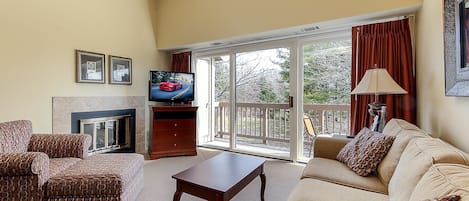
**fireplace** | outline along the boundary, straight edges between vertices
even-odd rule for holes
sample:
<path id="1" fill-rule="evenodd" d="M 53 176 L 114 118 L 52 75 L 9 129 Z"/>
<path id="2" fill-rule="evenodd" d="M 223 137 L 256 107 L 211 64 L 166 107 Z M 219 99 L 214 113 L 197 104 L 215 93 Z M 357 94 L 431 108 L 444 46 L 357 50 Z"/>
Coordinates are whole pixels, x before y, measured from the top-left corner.
<path id="1" fill-rule="evenodd" d="M 102 96 L 80 97 L 73 96 L 75 97 L 52 97 L 52 133 L 60 134 L 63 133 L 72 133 L 72 126 L 74 134 L 80 131 L 80 125 L 76 117 L 72 122 L 72 113 L 100 111 L 123 110 L 131 109 L 135 110 L 135 118 L 130 120 L 131 126 L 131 130 L 136 133 L 131 135 L 131 146 L 134 146 L 135 153 L 147 153 L 147 140 L 145 128 L 145 110 L 146 96 Z M 105 115 L 108 116 L 115 116 L 124 115 L 128 112 L 120 114 L 112 115 Z M 86 117 L 89 118 L 98 118 L 96 117 Z"/>
<path id="2" fill-rule="evenodd" d="M 135 152 L 135 109 L 127 109 L 123 110 L 96 111 L 84 112 L 71 112 L 71 129 L 72 133 L 77 133 L 90 135 L 92 138 L 92 143 L 88 150 L 89 153 L 120 152 Z"/>

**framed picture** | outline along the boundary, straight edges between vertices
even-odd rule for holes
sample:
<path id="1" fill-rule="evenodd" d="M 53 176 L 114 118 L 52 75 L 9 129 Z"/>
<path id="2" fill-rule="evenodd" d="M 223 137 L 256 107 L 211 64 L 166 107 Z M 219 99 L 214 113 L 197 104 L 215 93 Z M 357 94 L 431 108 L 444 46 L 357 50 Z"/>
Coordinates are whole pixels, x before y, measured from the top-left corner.
<path id="1" fill-rule="evenodd" d="M 80 50 L 76 50 L 76 58 L 77 78 L 77 82 L 86 83 L 105 83 L 105 55 L 103 54 L 84 51 Z"/>
<path id="2" fill-rule="evenodd" d="M 469 96 L 469 21 L 469 3 L 464 0 L 444 0 L 444 35 L 445 69 L 445 96 Z"/>
<path id="3" fill-rule="evenodd" d="M 132 83 L 132 59 L 123 57 L 114 56 L 110 55 L 109 57 L 110 63 L 109 61 L 110 71 L 110 84 L 124 84 L 131 85 Z"/>

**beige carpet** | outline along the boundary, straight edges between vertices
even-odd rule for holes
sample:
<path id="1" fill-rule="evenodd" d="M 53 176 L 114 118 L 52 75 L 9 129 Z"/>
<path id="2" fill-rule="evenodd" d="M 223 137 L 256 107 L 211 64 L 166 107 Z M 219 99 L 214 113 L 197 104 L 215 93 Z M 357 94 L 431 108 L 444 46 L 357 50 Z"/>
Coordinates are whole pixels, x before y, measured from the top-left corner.
<path id="1" fill-rule="evenodd" d="M 197 156 L 168 157 L 156 160 L 145 160 L 144 173 L 144 190 L 140 193 L 138 201 L 172 201 L 176 186 L 176 181 L 170 177 L 177 173 L 218 154 L 221 151 L 208 149 L 199 148 Z M 264 169 L 266 176 L 266 180 L 265 201 L 285 201 L 289 194 L 300 178 L 304 165 L 291 163 L 286 161 L 269 159 L 265 164 Z M 256 201 L 260 200 L 260 179 L 256 178 L 231 200 L 234 201 Z M 180 201 L 203 201 L 205 200 L 183 193 Z"/>

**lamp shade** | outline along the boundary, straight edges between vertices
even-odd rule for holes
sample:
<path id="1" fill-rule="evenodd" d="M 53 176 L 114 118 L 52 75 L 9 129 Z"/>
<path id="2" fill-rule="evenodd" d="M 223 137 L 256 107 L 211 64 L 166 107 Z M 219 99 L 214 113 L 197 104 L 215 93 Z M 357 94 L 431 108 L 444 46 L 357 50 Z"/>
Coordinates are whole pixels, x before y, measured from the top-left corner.
<path id="1" fill-rule="evenodd" d="M 375 69 L 370 69 L 366 71 L 362 79 L 351 93 L 352 94 L 372 94 L 376 95 L 391 94 L 406 94 L 407 92 L 395 82 L 389 74 L 386 69 L 382 68 L 373 68 Z"/>

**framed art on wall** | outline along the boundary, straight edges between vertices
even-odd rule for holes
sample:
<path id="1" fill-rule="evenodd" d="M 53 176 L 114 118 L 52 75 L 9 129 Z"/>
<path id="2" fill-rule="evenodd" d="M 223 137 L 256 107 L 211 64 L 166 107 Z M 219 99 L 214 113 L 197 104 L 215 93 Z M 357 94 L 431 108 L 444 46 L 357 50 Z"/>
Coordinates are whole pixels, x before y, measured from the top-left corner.
<path id="1" fill-rule="evenodd" d="M 444 33 L 445 79 L 445 96 L 469 96 L 469 21 L 469 2 L 466 0 L 444 0 Z"/>
<path id="2" fill-rule="evenodd" d="M 76 58 L 77 78 L 77 82 L 84 83 L 105 83 L 105 55 L 103 54 L 85 51 L 80 50 L 76 50 Z"/>
<path id="3" fill-rule="evenodd" d="M 109 68 L 110 74 L 110 84 L 124 84 L 131 85 L 132 83 L 132 59 L 123 57 L 114 56 L 110 55 L 109 57 L 110 63 L 109 61 L 110 70 Z"/>

